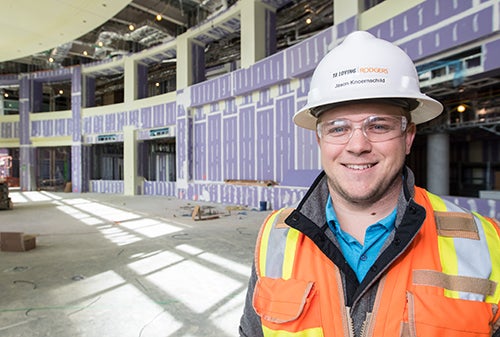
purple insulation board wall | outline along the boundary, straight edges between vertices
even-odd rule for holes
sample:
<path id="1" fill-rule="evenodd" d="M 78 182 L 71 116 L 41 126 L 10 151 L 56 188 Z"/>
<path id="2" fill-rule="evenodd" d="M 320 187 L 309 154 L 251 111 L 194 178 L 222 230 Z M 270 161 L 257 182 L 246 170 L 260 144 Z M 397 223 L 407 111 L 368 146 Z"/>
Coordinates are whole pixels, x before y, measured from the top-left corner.
<path id="1" fill-rule="evenodd" d="M 295 100 L 293 96 L 287 96 L 276 99 L 275 114 L 276 112 L 276 125 L 273 131 L 275 135 L 275 139 L 276 145 L 274 154 L 275 160 L 275 181 L 280 182 L 286 179 L 287 171 L 294 169 L 294 157 L 296 152 L 295 144 L 295 131 L 297 128 L 292 121 L 292 117 L 295 111 Z M 300 146 L 297 151 L 303 151 Z"/>
<path id="2" fill-rule="evenodd" d="M 83 170 L 82 163 L 83 153 L 81 144 L 71 146 L 71 160 L 72 174 L 71 178 L 72 186 L 72 191 L 76 193 L 85 192 L 83 187 L 83 179 L 82 174 Z"/>
<path id="3" fill-rule="evenodd" d="M 255 139 L 255 107 L 253 104 L 250 106 L 240 108 L 239 119 L 239 127 L 234 131 L 238 131 L 239 135 L 238 139 L 239 151 L 239 173 L 237 179 L 253 179 L 256 177 L 255 170 L 255 147 L 256 145 L 254 141 Z"/>
<path id="4" fill-rule="evenodd" d="M 30 146 L 21 146 L 20 149 L 20 186 L 23 191 L 29 190 L 33 190 L 36 186 L 36 177 L 35 170 L 37 161 L 36 160 L 36 149 Z"/>
<path id="5" fill-rule="evenodd" d="M 20 75 L 19 100 L 19 104 L 20 126 L 20 144 L 25 145 L 30 144 L 29 127 L 30 129 L 30 115 L 29 117 L 30 109 L 30 87 L 31 81 L 27 75 Z"/>
<path id="6" fill-rule="evenodd" d="M 272 137 L 274 128 L 274 109 L 268 107 L 268 109 L 257 111 L 256 130 L 256 151 L 255 162 L 257 169 L 256 176 L 260 180 L 274 180 L 274 137 Z"/>
<path id="7" fill-rule="evenodd" d="M 232 84 L 231 82 L 232 78 L 231 74 L 225 74 L 227 75 L 222 75 L 212 80 L 207 81 L 199 84 L 193 85 L 191 89 L 191 102 L 193 106 L 229 98 L 232 96 Z"/>
<path id="8" fill-rule="evenodd" d="M 445 196 L 444 198 L 464 208 L 465 209 L 477 212 L 482 215 L 498 219 L 500 219 L 500 204 L 499 200 L 462 197 Z"/>
<path id="9" fill-rule="evenodd" d="M 206 161 L 208 165 L 207 170 L 207 179 L 213 181 L 222 181 L 222 171 L 221 173 L 222 165 L 221 149 L 222 143 L 221 141 L 222 137 L 222 128 L 221 115 L 219 112 L 218 114 L 208 115 L 208 130 L 211 131 L 207 133 L 206 142 Z"/>
<path id="10" fill-rule="evenodd" d="M 500 68 L 500 40 L 496 40 L 496 41 L 489 42 L 485 44 L 483 49 L 484 63 L 483 61 L 484 70 L 487 71 L 496 70 Z"/>
<path id="11" fill-rule="evenodd" d="M 391 41 L 395 41 L 405 38 L 414 33 L 415 37 L 399 46 L 408 53 L 412 59 L 416 61 L 476 40 L 495 32 L 497 28 L 495 22 L 498 13 L 494 6 L 489 6 L 475 11 L 471 11 L 473 0 L 455 1 L 451 2 L 446 0 L 436 0 L 432 1 L 426 1 L 397 16 L 370 29 L 374 35 Z M 425 32 L 424 29 L 432 26 L 434 28 Z M 453 16 L 455 16 L 454 20 L 445 20 Z"/>
<path id="12" fill-rule="evenodd" d="M 418 34 L 423 28 L 432 26 L 440 23 L 449 17 L 462 14 L 472 7 L 472 0 L 451 1 L 447 0 L 433 0 L 431 1 L 425 1 L 418 5 L 374 27 L 369 30 L 377 36 L 393 41 L 404 38 L 412 34 Z"/>
<path id="13" fill-rule="evenodd" d="M 265 17 L 266 37 L 265 39 L 266 43 L 265 49 L 266 51 L 266 55 L 271 55 L 275 54 L 277 48 L 275 43 L 276 39 L 276 23 L 276 15 L 275 11 L 267 9 L 265 13 Z"/>
<path id="14" fill-rule="evenodd" d="M 223 171 L 226 179 L 237 179 L 238 175 L 238 167 L 237 163 L 238 153 L 237 128 L 237 116 L 231 116 L 223 119 L 223 129 L 222 152 L 224 157 L 223 164 Z"/>
<path id="15" fill-rule="evenodd" d="M 81 187 L 81 192 L 89 192 L 89 186 L 91 167 L 91 156 L 92 150 L 91 145 L 85 144 L 87 145 L 82 145 L 81 150 L 82 155 L 81 158 L 81 164 L 80 164 L 82 168 L 81 173 L 82 186 Z"/>
<path id="16" fill-rule="evenodd" d="M 193 83 L 197 83 L 201 82 L 205 80 L 205 54 L 203 45 L 198 44 L 191 42 L 192 67 L 192 71 Z"/>
<path id="17" fill-rule="evenodd" d="M 207 180 L 208 171 L 206 154 L 207 146 L 206 147 L 207 130 L 206 132 L 207 127 L 206 123 L 195 123 L 194 128 L 194 137 L 193 141 L 194 145 L 193 154 L 193 165 L 195 169 L 194 176 L 194 180 Z"/>
<path id="18" fill-rule="evenodd" d="M 84 106 L 87 107 L 91 107 L 95 106 L 96 102 L 95 98 L 96 80 L 94 77 L 85 77 L 81 80 L 86 82 L 85 83 L 85 87 L 86 87 L 85 93 L 85 97 Z"/>
<path id="19" fill-rule="evenodd" d="M 61 135 L 72 135 L 72 141 L 78 143 L 82 141 L 82 127 L 81 123 L 82 121 L 81 117 L 82 101 L 81 71 L 81 67 L 74 67 L 73 70 L 71 80 L 71 103 L 72 119 L 66 123 L 68 127 L 67 133 L 60 132 Z"/>
<path id="20" fill-rule="evenodd" d="M 19 122 L 4 122 L 0 123 L 0 138 L 8 139 L 19 138 Z"/>
<path id="21" fill-rule="evenodd" d="M 170 196 L 174 196 L 177 194 L 176 191 L 176 183 L 174 182 L 158 181 L 145 181 L 144 184 L 143 189 L 143 193 L 146 195 L 157 195 Z"/>
<path id="22" fill-rule="evenodd" d="M 30 137 L 50 137 L 69 136 L 73 136 L 74 125 L 74 118 L 66 118 L 68 119 L 48 120 L 36 120 L 31 122 L 31 130 Z"/>
<path id="23" fill-rule="evenodd" d="M 322 32 L 296 45 L 286 49 L 284 53 L 286 58 L 286 73 L 285 78 L 301 77 L 312 73 L 312 72 L 323 56 L 327 54 L 329 45 L 333 42 L 332 29 L 327 29 Z"/>
<path id="24" fill-rule="evenodd" d="M 136 65 L 137 69 L 136 85 L 137 89 L 137 97 L 138 99 L 145 98 L 148 96 L 148 69 L 147 65 L 139 64 Z"/>
<path id="25" fill-rule="evenodd" d="M 151 115 L 152 107 L 145 107 L 140 110 L 140 117 L 141 121 L 140 126 L 142 129 L 146 128 L 150 128 L 153 126 L 152 113 Z"/>
<path id="26" fill-rule="evenodd" d="M 140 117 L 139 110 L 132 110 L 128 112 L 129 121 L 129 125 L 134 125 L 132 126 L 139 127 L 140 125 Z"/>
<path id="27" fill-rule="evenodd" d="M 94 180 L 90 181 L 90 190 L 94 192 L 102 193 L 119 194 L 123 194 L 124 189 L 123 184 L 124 186 L 123 181 L 119 180 Z"/>

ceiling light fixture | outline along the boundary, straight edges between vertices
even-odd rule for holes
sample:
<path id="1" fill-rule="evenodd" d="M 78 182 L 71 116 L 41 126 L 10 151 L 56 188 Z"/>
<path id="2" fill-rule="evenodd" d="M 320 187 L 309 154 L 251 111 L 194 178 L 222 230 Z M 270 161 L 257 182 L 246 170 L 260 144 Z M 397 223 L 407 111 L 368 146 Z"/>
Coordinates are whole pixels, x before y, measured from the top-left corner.
<path id="1" fill-rule="evenodd" d="M 463 113 L 466 109 L 466 106 L 464 104 L 460 104 L 457 108 L 457 110 L 459 113 Z"/>
<path id="2" fill-rule="evenodd" d="M 53 61 L 55 60 L 51 57 L 49 57 L 48 61 L 51 63 L 55 62 Z"/>
<path id="3" fill-rule="evenodd" d="M 131 23 L 128 27 L 130 31 L 133 31 L 135 28 L 136 27 L 132 24 Z"/>
<path id="4" fill-rule="evenodd" d="M 309 4 L 305 6 L 305 10 L 304 15 L 306 16 L 305 21 L 306 24 L 308 25 L 312 23 L 312 18 L 315 14 L 316 16 L 316 12 Z"/>
<path id="5" fill-rule="evenodd" d="M 157 14 L 156 16 L 156 20 L 159 21 L 163 20 L 162 19 L 162 15 L 161 14 Z"/>

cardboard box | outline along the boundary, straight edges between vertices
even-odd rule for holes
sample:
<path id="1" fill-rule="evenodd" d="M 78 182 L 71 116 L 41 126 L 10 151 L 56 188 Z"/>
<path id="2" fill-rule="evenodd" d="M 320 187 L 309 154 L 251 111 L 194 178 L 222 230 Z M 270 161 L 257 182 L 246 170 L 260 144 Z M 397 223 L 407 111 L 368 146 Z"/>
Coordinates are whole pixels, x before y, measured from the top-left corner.
<path id="1" fill-rule="evenodd" d="M 21 232 L 0 232 L 0 247 L 1 251 L 20 252 L 27 251 L 36 248 L 36 235 L 27 235 Z"/>

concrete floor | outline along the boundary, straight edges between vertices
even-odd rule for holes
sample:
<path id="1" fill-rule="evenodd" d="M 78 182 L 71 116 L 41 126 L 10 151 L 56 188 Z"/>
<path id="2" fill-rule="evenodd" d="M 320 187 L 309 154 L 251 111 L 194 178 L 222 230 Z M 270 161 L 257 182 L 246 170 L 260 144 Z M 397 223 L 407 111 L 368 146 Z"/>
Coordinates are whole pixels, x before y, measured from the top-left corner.
<path id="1" fill-rule="evenodd" d="M 66 337 L 70 336 L 101 337 L 115 336 L 126 337 L 185 337 L 236 336 L 252 261 L 254 244 L 260 224 L 270 212 L 246 209 L 232 210 L 230 216 L 225 205 L 190 202 L 167 197 L 39 192 L 23 192 L 10 190 L 15 209 L 0 211 L 0 231 L 18 231 L 37 235 L 37 248 L 24 252 L 0 252 L 0 335 L 4 337 L 37 336 Z M 195 205 L 214 206 L 214 210 L 222 213 L 218 219 L 194 221 L 190 215 Z"/>

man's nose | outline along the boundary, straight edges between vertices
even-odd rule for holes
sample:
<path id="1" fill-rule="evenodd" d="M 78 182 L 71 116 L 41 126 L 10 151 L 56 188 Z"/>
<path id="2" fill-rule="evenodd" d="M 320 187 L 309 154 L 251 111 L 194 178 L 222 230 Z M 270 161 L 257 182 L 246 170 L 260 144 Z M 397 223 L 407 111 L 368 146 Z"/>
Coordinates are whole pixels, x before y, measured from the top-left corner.
<path id="1" fill-rule="evenodd" d="M 351 152 L 358 153 L 366 152 L 371 150 L 371 143 L 368 139 L 363 131 L 362 127 L 356 127 L 355 129 L 354 127 L 350 137 L 349 140 L 346 145 L 346 149 Z"/>

